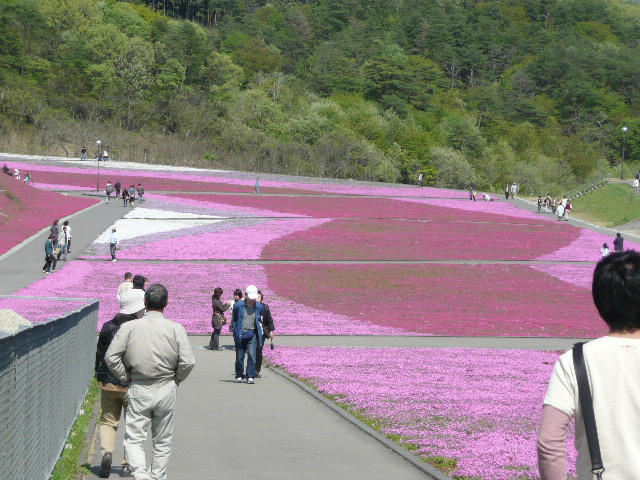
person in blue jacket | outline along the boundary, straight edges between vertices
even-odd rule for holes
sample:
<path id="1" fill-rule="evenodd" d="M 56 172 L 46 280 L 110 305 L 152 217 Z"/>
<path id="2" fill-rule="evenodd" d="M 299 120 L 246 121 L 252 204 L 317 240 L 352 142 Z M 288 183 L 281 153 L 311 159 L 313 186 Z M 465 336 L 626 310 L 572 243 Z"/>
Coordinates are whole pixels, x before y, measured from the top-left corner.
<path id="1" fill-rule="evenodd" d="M 236 382 L 240 383 L 246 378 L 248 384 L 253 384 L 256 376 L 256 354 L 258 342 L 262 341 L 263 333 L 262 324 L 260 320 L 264 310 L 264 306 L 259 302 L 255 301 L 258 297 L 258 289 L 253 285 L 248 285 L 245 291 L 245 299 L 239 301 L 234 304 L 233 311 L 232 320 L 234 327 L 233 332 L 236 350 L 236 360 L 235 364 L 236 378 Z M 245 355 L 248 354 L 248 358 L 245 372 Z"/>

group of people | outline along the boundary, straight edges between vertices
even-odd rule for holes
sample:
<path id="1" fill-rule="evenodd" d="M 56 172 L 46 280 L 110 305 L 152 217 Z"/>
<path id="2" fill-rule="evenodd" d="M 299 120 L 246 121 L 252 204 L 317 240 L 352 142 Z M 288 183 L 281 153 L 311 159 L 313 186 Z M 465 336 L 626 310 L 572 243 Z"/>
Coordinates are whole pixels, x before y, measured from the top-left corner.
<path id="1" fill-rule="evenodd" d="M 168 302 L 168 290 L 160 284 L 153 284 L 145 290 L 147 279 L 143 276 L 126 272 L 122 283 L 118 287 L 116 296 L 120 306 L 119 312 L 101 327 L 96 350 L 95 371 L 101 393 L 101 414 L 99 424 L 101 451 L 100 478 L 108 478 L 111 472 L 117 430 L 123 410 L 125 414 L 124 457 L 121 466 L 121 477 L 133 476 L 138 480 L 164 479 L 172 446 L 173 416 L 178 385 L 185 380 L 196 364 L 184 327 L 164 316 L 164 310 Z M 261 378 L 262 349 L 266 340 L 273 339 L 275 329 L 269 306 L 263 302 L 265 296 L 253 285 L 248 285 L 244 292 L 236 288 L 233 299 L 222 301 L 223 288 L 215 288 L 212 297 L 212 323 L 213 331 L 209 345 L 211 351 L 220 351 L 219 338 L 222 327 L 227 324 L 226 312 L 231 311 L 230 330 L 233 334 L 236 356 L 234 375 L 237 383 L 255 384 L 255 378 Z M 153 441 L 152 465 L 147 466 L 144 448 L 149 424 Z"/>
<path id="2" fill-rule="evenodd" d="M 552 198 L 548 193 L 544 199 L 539 194 L 537 201 L 537 209 L 538 213 L 542 213 L 542 209 L 544 208 L 545 213 L 551 213 L 557 216 L 559 221 L 564 220 L 568 221 L 569 217 L 569 212 L 573 209 L 570 200 L 564 194 L 559 203 L 556 196 Z"/>
<path id="3" fill-rule="evenodd" d="M 8 164 L 4 163 L 2 168 L 2 172 L 19 180 L 21 179 L 21 173 L 18 168 L 15 168 L 12 172 L 11 169 L 6 165 Z M 31 176 L 29 172 L 27 171 L 24 176 L 24 183 L 29 183 L 31 180 Z"/>
<path id="4" fill-rule="evenodd" d="M 45 243 L 45 263 L 43 267 L 42 272 L 46 274 L 50 273 L 56 269 L 57 263 L 62 257 L 63 262 L 67 260 L 67 256 L 71 251 L 71 238 L 72 240 L 71 228 L 67 219 L 60 228 L 59 219 L 56 219 L 51 226 L 49 235 Z"/>
<path id="5" fill-rule="evenodd" d="M 619 231 L 613 241 L 614 251 L 615 253 L 624 251 L 624 238 Z M 608 244 L 604 243 L 600 250 L 603 258 L 610 254 L 610 250 Z"/>
<path id="6" fill-rule="evenodd" d="M 114 185 L 109 181 L 108 181 L 105 188 L 106 200 L 106 204 L 110 203 L 111 194 L 115 194 L 115 198 L 121 197 L 123 202 L 123 207 L 129 206 L 133 207 L 136 200 L 141 204 L 144 200 L 144 195 L 145 191 L 143 186 L 139 182 L 137 187 L 132 183 L 128 188 L 123 186 L 119 178 Z"/>
<path id="7" fill-rule="evenodd" d="M 517 194 L 519 190 L 519 186 L 515 181 L 514 183 L 510 185 L 508 183 L 505 187 L 505 191 L 504 189 L 505 195 L 505 199 L 514 198 Z"/>

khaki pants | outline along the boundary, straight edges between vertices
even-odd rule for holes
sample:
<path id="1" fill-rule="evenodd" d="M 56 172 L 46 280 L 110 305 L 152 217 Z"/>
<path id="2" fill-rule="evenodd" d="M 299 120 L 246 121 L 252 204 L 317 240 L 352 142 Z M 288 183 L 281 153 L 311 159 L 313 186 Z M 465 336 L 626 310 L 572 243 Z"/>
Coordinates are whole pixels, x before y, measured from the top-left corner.
<path id="1" fill-rule="evenodd" d="M 127 392 L 119 392 L 115 391 L 101 390 L 101 413 L 99 430 L 101 443 L 101 454 L 103 455 L 108 452 L 114 452 L 116 435 L 122 411 L 127 409 L 128 401 Z M 127 457 L 125 452 L 124 458 L 122 465 L 128 464 Z"/>
<path id="2" fill-rule="evenodd" d="M 158 386 L 149 386 L 133 383 L 129 388 L 129 403 L 126 414 L 125 450 L 129 459 L 134 479 L 139 480 L 145 479 L 166 480 L 166 470 L 171 451 L 174 422 L 173 418 L 176 400 L 177 386 L 174 381 Z M 150 422 L 153 447 L 151 466 L 147 468 L 144 446 L 147 436 L 147 430 Z"/>

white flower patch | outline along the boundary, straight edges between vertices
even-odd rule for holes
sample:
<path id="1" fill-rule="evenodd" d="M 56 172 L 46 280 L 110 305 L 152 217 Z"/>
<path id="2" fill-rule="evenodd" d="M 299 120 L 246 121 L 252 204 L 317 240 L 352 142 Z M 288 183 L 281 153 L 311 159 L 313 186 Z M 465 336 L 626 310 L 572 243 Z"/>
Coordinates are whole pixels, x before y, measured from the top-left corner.
<path id="1" fill-rule="evenodd" d="M 185 219 L 225 219 L 226 217 L 181 212 L 138 207 L 125 215 L 125 218 L 130 219 L 178 219 L 176 220 Z"/>
<path id="2" fill-rule="evenodd" d="M 204 225 L 208 225 L 224 221 L 224 219 L 200 219 L 184 220 L 162 219 L 161 217 L 157 219 L 137 218 L 127 218 L 116 221 L 115 226 L 117 235 L 121 241 L 152 234 L 167 232 Z M 112 227 L 110 227 L 98 237 L 94 243 L 108 243 Z"/>

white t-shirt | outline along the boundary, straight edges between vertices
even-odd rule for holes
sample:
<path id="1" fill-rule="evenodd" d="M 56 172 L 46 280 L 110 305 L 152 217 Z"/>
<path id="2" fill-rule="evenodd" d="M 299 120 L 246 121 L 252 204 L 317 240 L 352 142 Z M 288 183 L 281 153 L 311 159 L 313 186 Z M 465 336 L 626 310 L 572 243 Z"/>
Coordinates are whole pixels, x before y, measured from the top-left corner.
<path id="1" fill-rule="evenodd" d="M 627 480 L 636 478 L 640 469 L 640 399 L 640 339 L 629 339 L 606 336 L 590 342 L 584 346 L 584 355 L 591 388 L 600 447 L 607 480 Z M 572 416 L 576 415 L 576 433 L 575 444 L 578 452 L 577 469 L 579 479 L 592 479 L 589 451 L 579 402 L 577 382 L 573 365 L 572 350 L 562 355 L 556 363 L 552 374 L 544 404 L 552 406 Z"/>
<path id="2" fill-rule="evenodd" d="M 120 284 L 118 288 L 117 298 L 119 302 L 121 296 L 125 293 L 133 289 L 133 285 L 132 281 L 125 281 Z"/>

